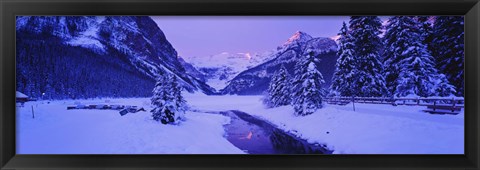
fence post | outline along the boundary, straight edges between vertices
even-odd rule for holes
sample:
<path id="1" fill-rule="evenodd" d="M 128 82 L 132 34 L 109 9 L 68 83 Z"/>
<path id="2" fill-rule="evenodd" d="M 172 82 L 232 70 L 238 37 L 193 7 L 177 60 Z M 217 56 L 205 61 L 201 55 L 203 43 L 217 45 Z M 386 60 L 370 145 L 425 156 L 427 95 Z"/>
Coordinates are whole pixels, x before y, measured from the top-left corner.
<path id="1" fill-rule="evenodd" d="M 417 97 L 417 105 L 420 105 L 420 99 L 421 98 Z"/>
<path id="2" fill-rule="evenodd" d="M 436 100 L 434 100 L 433 111 L 437 110 L 436 109 Z"/>
<path id="3" fill-rule="evenodd" d="M 353 96 L 352 95 L 352 99 L 353 111 L 355 111 L 355 103 L 354 105 L 355 100 Z"/>
<path id="4" fill-rule="evenodd" d="M 35 117 L 34 112 L 33 105 L 31 106 L 32 112 L 32 117 L 34 120 Z"/>
<path id="5" fill-rule="evenodd" d="M 452 103 L 453 107 L 452 108 L 452 112 L 454 112 L 456 104 L 456 101 L 453 97 L 452 99 Z"/>

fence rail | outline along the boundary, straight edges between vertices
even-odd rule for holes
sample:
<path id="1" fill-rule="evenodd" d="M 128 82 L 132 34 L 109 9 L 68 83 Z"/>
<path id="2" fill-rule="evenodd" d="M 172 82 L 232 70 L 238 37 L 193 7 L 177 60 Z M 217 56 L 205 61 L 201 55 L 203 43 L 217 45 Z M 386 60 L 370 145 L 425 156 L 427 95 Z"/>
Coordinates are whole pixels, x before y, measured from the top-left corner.
<path id="1" fill-rule="evenodd" d="M 324 99 L 326 99 L 327 103 L 332 104 L 344 105 L 350 103 L 350 102 L 355 103 L 361 103 L 380 104 L 403 105 L 408 105 L 429 106 L 436 105 L 440 106 L 441 105 L 457 107 L 464 107 L 464 98 L 452 97 L 454 98 L 440 98 L 436 97 L 428 98 L 413 98 L 409 97 L 401 98 L 397 98 L 375 97 L 328 97 Z"/>

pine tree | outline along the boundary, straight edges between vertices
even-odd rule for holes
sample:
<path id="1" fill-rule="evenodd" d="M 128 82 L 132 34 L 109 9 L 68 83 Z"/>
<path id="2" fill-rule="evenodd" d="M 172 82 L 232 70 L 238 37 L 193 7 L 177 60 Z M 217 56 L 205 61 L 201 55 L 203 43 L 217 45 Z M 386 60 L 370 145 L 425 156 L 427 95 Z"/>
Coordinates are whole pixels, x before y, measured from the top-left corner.
<path id="1" fill-rule="evenodd" d="M 400 70 L 403 66 L 399 64 L 408 56 L 401 54 L 404 52 L 410 47 L 412 46 L 412 39 L 417 37 L 411 37 L 414 36 L 420 36 L 417 34 L 419 28 L 416 22 L 409 16 L 395 16 L 390 18 L 389 18 L 384 39 L 385 48 L 383 56 L 384 56 L 384 75 L 386 80 L 386 84 L 388 91 L 388 96 L 392 96 L 396 93 L 396 89 L 398 85 L 398 81 Z M 415 35 L 412 34 L 412 31 L 415 32 Z"/>
<path id="2" fill-rule="evenodd" d="M 369 97 L 377 97 L 386 95 L 387 91 L 384 78 L 382 74 L 383 72 L 383 66 L 380 61 L 379 48 L 382 43 L 379 36 L 382 25 L 381 24 L 381 20 L 376 16 L 351 16 L 349 27 L 354 47 L 354 52 L 353 56 L 355 56 L 356 66 L 355 78 L 353 82 L 355 89 L 356 96 Z"/>
<path id="3" fill-rule="evenodd" d="M 151 100 L 151 103 L 154 107 L 151 112 L 152 112 L 152 116 L 154 120 L 159 121 L 160 121 L 165 124 L 169 123 L 169 122 L 173 121 L 173 117 L 168 117 L 163 111 L 164 106 L 165 108 L 166 102 L 170 99 L 169 92 L 165 89 L 168 88 L 168 82 L 165 81 L 167 80 L 165 76 L 166 75 L 160 75 L 157 79 L 155 86 L 153 90 L 153 96 Z"/>
<path id="4" fill-rule="evenodd" d="M 317 70 L 318 64 L 318 60 L 314 56 L 314 52 L 310 49 L 308 49 L 303 57 L 299 59 L 299 60 L 295 66 L 295 77 L 293 82 L 292 93 L 292 104 L 294 107 L 296 117 L 297 116 L 303 116 L 308 115 L 314 113 L 318 109 L 323 108 L 322 101 L 322 97 L 325 91 L 322 89 L 322 85 L 325 83 L 322 74 Z"/>
<path id="5" fill-rule="evenodd" d="M 448 80 L 444 74 L 437 74 L 435 78 L 437 80 L 435 84 L 437 85 L 434 87 L 436 96 L 440 96 L 445 97 L 452 96 L 456 91 L 454 86 L 450 84 Z"/>
<path id="6" fill-rule="evenodd" d="M 332 94 L 336 96 L 352 96 L 355 94 L 354 89 L 354 84 L 352 84 L 355 76 L 355 62 L 353 54 L 354 53 L 353 48 L 353 44 L 349 33 L 348 28 L 344 22 L 339 34 L 340 38 L 338 40 L 338 45 L 339 43 L 337 54 L 339 57 L 336 63 L 336 68 L 334 74 L 332 78 L 332 83 L 330 89 Z"/>
<path id="7" fill-rule="evenodd" d="M 433 56 L 435 56 L 437 61 L 437 66 L 440 72 L 444 73 L 449 81 L 455 86 L 457 90 L 456 94 L 462 96 L 463 96 L 464 92 L 464 20 L 463 16 L 440 16 L 435 19 L 434 25 L 434 37 L 433 41 L 434 45 L 434 50 Z"/>
<path id="8" fill-rule="evenodd" d="M 153 119 L 157 121 L 161 121 L 164 124 L 175 124 L 184 119 L 183 115 L 184 115 L 186 108 L 186 102 L 181 95 L 181 88 L 178 84 L 176 76 L 168 74 L 163 74 L 158 78 L 153 91 L 153 96 L 151 102 L 155 109 L 151 110 Z"/>
<path id="9" fill-rule="evenodd" d="M 434 33 L 433 30 L 433 25 L 430 21 L 435 19 L 435 16 L 417 16 L 415 18 L 419 25 L 423 44 L 425 44 L 430 53 L 432 53 L 434 49 L 433 44 Z"/>
<path id="10" fill-rule="evenodd" d="M 268 96 L 264 99 L 264 103 L 269 107 L 276 107 L 281 106 L 288 105 L 291 103 L 290 92 L 290 79 L 288 73 L 288 72 L 284 66 L 282 65 L 279 70 L 275 73 L 271 80 L 267 92 L 268 90 Z"/>
<path id="11" fill-rule="evenodd" d="M 187 105 L 186 101 L 181 94 L 183 90 L 183 86 L 181 86 L 178 82 L 177 77 L 172 75 L 171 77 L 172 81 L 172 86 L 174 99 L 174 103 L 176 116 L 176 120 L 185 120 L 184 114 L 187 109 Z"/>
<path id="12" fill-rule="evenodd" d="M 453 86 L 448 83 L 448 81 L 438 74 L 433 61 L 433 57 L 426 51 L 426 47 L 420 44 L 414 45 L 405 53 L 410 53 L 409 57 L 404 59 L 400 64 L 403 67 L 399 75 L 397 89 L 394 95 L 398 97 L 411 96 L 418 96 L 425 97 L 441 95 L 442 96 L 448 96 L 455 92 Z"/>
<path id="13" fill-rule="evenodd" d="M 396 67 L 399 72 L 395 80 L 397 84 L 394 93 L 396 97 L 413 96 L 417 96 L 426 97 L 440 95 L 447 96 L 453 92 L 451 87 L 445 79 L 442 80 L 442 76 L 437 71 L 434 60 L 423 41 L 422 33 L 418 22 L 413 17 L 405 16 L 397 16 L 390 18 L 390 23 L 387 32 L 388 37 L 386 43 L 388 48 L 386 49 L 393 55 L 388 55 L 388 63 L 386 67 Z M 395 40 L 388 39 L 394 37 Z M 443 89 L 437 89 L 441 87 Z M 440 91 L 443 94 L 439 94 Z"/>

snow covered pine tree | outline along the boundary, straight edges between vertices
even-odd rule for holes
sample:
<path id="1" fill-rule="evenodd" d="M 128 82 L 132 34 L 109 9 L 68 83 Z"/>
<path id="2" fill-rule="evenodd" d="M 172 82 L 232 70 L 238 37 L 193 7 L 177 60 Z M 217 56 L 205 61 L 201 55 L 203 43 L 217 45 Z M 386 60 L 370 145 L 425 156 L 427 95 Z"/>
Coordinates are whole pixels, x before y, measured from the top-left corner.
<path id="1" fill-rule="evenodd" d="M 439 74 L 435 66 L 434 60 L 427 48 L 427 45 L 423 44 L 423 37 L 421 33 L 420 23 L 417 22 L 414 17 L 408 16 L 395 16 L 390 18 L 385 37 L 385 43 L 387 47 L 385 50 L 385 66 L 388 70 L 386 75 L 389 79 L 390 83 L 393 87 L 390 87 L 391 93 L 398 97 L 413 96 L 429 97 L 430 96 L 448 96 L 454 92 L 453 86 L 449 84 L 443 75 Z"/>
<path id="2" fill-rule="evenodd" d="M 162 112 L 162 111 L 165 106 L 166 99 L 170 97 L 165 89 L 168 84 L 166 81 L 165 74 L 164 74 L 162 75 L 161 75 L 157 78 L 155 86 L 153 90 L 153 95 L 151 99 L 151 104 L 155 107 L 151 110 L 153 119 L 157 121 L 161 121 L 165 124 L 169 122 L 169 121 L 173 121 L 173 117 L 168 116 Z"/>
<path id="3" fill-rule="evenodd" d="M 184 115 L 186 108 L 186 102 L 181 95 L 182 88 L 178 85 L 177 79 L 175 75 L 165 74 L 165 73 L 158 78 L 153 91 L 153 96 L 151 100 L 151 103 L 154 107 L 152 111 L 152 116 L 155 121 L 160 121 L 164 124 L 178 124 L 180 120 L 184 120 Z"/>
<path id="4" fill-rule="evenodd" d="M 383 37 L 385 48 L 383 55 L 383 60 L 385 70 L 383 74 L 386 80 L 386 84 L 388 91 L 388 96 L 392 97 L 396 91 L 398 84 L 398 78 L 400 71 L 401 66 L 399 64 L 401 60 L 405 58 L 405 56 L 402 56 L 401 53 L 406 50 L 407 46 L 411 43 L 409 41 L 412 37 L 405 36 L 408 29 L 412 29 L 413 25 L 412 20 L 404 21 L 406 19 L 402 17 L 391 17 L 388 21 L 386 28 L 385 36 Z"/>
<path id="5" fill-rule="evenodd" d="M 437 61 L 437 65 L 438 69 L 445 73 L 448 80 L 456 87 L 457 91 L 457 95 L 464 96 L 464 20 L 463 16 L 440 16 L 435 19 L 434 25 L 434 38 L 433 42 L 434 46 L 433 55 Z"/>
<path id="6" fill-rule="evenodd" d="M 336 63 L 336 68 L 334 74 L 332 78 L 332 83 L 330 89 L 331 95 L 336 96 L 352 96 L 356 93 L 353 91 L 355 88 L 353 82 L 355 75 L 355 61 L 353 57 L 353 44 L 350 36 L 348 32 L 348 28 L 344 22 L 339 34 L 337 55 L 339 56 Z"/>
<path id="7" fill-rule="evenodd" d="M 356 62 L 355 78 L 354 80 L 356 96 L 367 97 L 380 97 L 385 95 L 387 91 L 384 78 L 382 74 L 383 72 L 383 66 L 380 61 L 379 48 L 382 43 L 379 36 L 381 28 L 381 20 L 376 16 L 351 16 L 349 24 L 350 33 L 354 47 L 354 59 Z"/>
<path id="8" fill-rule="evenodd" d="M 179 84 L 178 79 L 175 75 L 173 75 L 171 76 L 173 92 L 174 99 L 175 115 L 176 121 L 185 120 L 185 111 L 186 111 L 188 106 L 187 105 L 186 101 L 183 97 L 182 95 L 182 91 L 185 89 Z"/>
<path id="9" fill-rule="evenodd" d="M 285 65 L 281 65 L 280 69 L 274 74 L 270 82 L 268 89 L 268 94 L 264 100 L 264 104 L 265 104 L 269 107 L 276 107 L 280 106 L 289 105 L 291 101 L 290 94 L 290 78 L 288 74 L 288 72 L 284 66 Z"/>
<path id="10" fill-rule="evenodd" d="M 423 44 L 427 45 L 427 48 L 432 54 L 433 57 L 433 40 L 434 36 L 433 27 L 433 21 L 435 20 L 435 16 L 417 16 L 414 18 L 420 25 L 420 29 L 423 40 Z"/>
<path id="11" fill-rule="evenodd" d="M 322 99 L 326 92 L 322 89 L 322 85 L 325 83 L 322 75 L 317 69 L 318 64 L 319 60 L 315 58 L 314 53 L 312 49 L 307 49 L 303 57 L 300 58 L 295 66 L 295 77 L 293 82 L 292 93 L 292 103 L 296 116 L 303 116 L 308 115 L 314 113 L 318 109 L 323 107 L 322 103 Z"/>

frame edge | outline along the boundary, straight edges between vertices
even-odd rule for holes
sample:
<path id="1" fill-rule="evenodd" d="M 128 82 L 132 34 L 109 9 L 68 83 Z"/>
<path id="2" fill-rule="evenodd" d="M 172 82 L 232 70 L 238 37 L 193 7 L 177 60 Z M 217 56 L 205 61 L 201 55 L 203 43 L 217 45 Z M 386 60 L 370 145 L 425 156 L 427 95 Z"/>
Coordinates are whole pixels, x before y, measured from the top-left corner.
<path id="1" fill-rule="evenodd" d="M 470 56 L 469 62 L 465 62 L 466 69 L 470 75 L 466 74 L 465 84 L 465 88 L 471 90 L 471 93 L 466 93 L 465 97 L 473 99 L 479 102 L 480 96 L 480 92 L 478 89 L 480 82 L 479 75 L 480 69 L 479 71 L 480 61 L 479 59 L 480 55 L 480 51 L 479 47 L 480 39 L 480 2 L 477 2 L 467 13 L 465 16 L 465 30 L 469 35 L 465 36 L 465 56 Z M 474 150 L 465 150 L 465 153 L 469 160 L 474 166 L 478 170 L 480 162 L 479 152 L 480 153 L 479 140 L 479 136 L 480 122 L 478 113 L 479 113 L 479 104 L 471 101 L 466 101 L 466 105 L 472 106 L 470 112 L 475 114 L 468 115 L 465 126 L 466 142 L 466 148 L 477 148 Z"/>
<path id="2" fill-rule="evenodd" d="M 15 109 L 6 108 L 7 104 L 14 103 L 9 101 L 5 101 L 6 97 L 11 97 L 14 93 L 7 90 L 15 89 L 14 84 L 10 80 L 15 80 L 15 77 L 9 77 L 9 71 L 13 66 L 9 66 L 6 60 L 7 56 L 16 55 L 13 53 L 5 49 L 15 46 L 10 44 L 7 37 L 13 37 L 13 41 L 15 39 L 14 35 L 8 35 L 9 31 L 14 30 L 14 26 L 8 26 L 8 29 L 4 29 L 12 19 L 8 19 L 8 17 L 15 17 L 12 11 L 5 7 L 5 1 L 0 0 L 0 22 L 2 26 L 0 29 L 0 37 L 2 37 L 0 51 L 1 51 L 0 64 L 3 68 L 0 68 L 0 90 L 0 113 L 0 169 L 7 168 L 16 168 L 16 166 L 11 164 L 19 156 L 15 154 L 15 148 L 9 148 L 11 141 L 14 147 L 15 145 L 15 139 L 8 138 L 12 135 L 15 137 L 15 133 L 11 134 L 12 130 L 6 127 L 15 128 L 15 126 L 9 126 L 14 122 L 9 122 L 12 116 L 5 115 Z M 469 71 L 469 73 L 479 73 L 480 60 L 478 59 L 480 52 L 478 45 L 480 42 L 480 21 L 480 3 L 478 2 L 465 14 L 465 20 L 467 23 L 465 30 L 470 35 L 465 37 L 465 56 L 470 56 L 476 58 L 468 58 L 469 62 L 464 64 Z M 467 169 L 479 169 L 480 158 L 478 154 L 480 153 L 478 130 L 480 129 L 478 113 L 479 109 L 478 103 L 473 102 L 470 100 L 465 103 L 472 106 L 469 113 L 476 113 L 476 114 L 468 116 L 467 122 L 473 123 L 473 127 L 467 127 L 468 123 L 465 124 L 465 134 L 466 148 L 476 148 L 476 150 L 465 150 L 466 157 L 471 164 Z M 468 93 L 465 97 L 479 101 L 480 98 L 478 89 L 480 82 L 478 75 L 469 74 L 469 79 L 465 79 L 466 85 L 466 89 L 473 90 L 472 93 Z M 9 85 L 5 85 L 5 83 L 10 83 Z M 469 137 L 467 141 L 467 133 Z M 457 169 L 465 169 L 459 167 Z M 15 116 L 12 117 L 15 121 Z"/>

